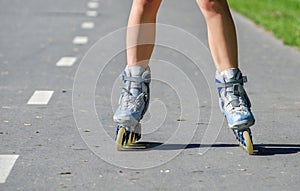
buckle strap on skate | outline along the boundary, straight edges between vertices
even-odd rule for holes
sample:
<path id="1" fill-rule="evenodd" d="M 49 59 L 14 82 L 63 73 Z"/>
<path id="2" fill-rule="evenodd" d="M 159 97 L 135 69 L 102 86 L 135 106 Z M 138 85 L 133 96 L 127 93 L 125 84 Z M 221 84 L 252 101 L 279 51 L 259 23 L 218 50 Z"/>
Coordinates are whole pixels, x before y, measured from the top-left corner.
<path id="1" fill-rule="evenodd" d="M 217 88 L 223 88 L 232 87 L 237 84 L 242 84 L 247 82 L 248 81 L 247 76 L 242 76 L 242 78 L 231 82 L 218 83 L 216 84 Z"/>
<path id="2" fill-rule="evenodd" d="M 120 78 L 122 81 L 127 81 L 139 83 L 143 83 L 144 82 L 148 83 L 150 82 L 150 78 L 142 78 L 141 76 L 139 77 L 131 77 L 123 75 L 121 75 Z"/>

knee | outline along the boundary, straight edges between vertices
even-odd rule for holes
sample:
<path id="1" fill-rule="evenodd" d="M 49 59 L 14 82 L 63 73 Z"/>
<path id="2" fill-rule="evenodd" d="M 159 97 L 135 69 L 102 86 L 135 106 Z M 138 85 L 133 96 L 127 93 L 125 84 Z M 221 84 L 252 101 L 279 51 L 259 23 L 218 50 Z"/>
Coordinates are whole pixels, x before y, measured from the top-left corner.
<path id="1" fill-rule="evenodd" d="M 214 6 L 216 2 L 216 0 L 197 0 L 197 2 L 201 10 L 209 11 L 213 10 Z"/>
<path id="2" fill-rule="evenodd" d="M 138 12 L 143 13 L 148 11 L 153 12 L 153 11 L 155 12 L 157 8 L 157 4 L 158 5 L 160 4 L 162 0 L 133 0 L 133 6 Z"/>
<path id="3" fill-rule="evenodd" d="M 219 14 L 228 7 L 227 2 L 226 0 L 197 0 L 197 2 L 202 12 L 205 17 L 213 16 L 217 14 Z"/>

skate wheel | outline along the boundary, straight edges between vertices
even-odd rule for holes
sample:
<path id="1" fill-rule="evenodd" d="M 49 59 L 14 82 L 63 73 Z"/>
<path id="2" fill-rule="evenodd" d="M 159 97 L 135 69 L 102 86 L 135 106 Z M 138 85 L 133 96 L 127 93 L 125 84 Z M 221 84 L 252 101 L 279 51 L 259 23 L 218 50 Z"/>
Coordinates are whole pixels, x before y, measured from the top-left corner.
<path id="1" fill-rule="evenodd" d="M 136 143 L 136 133 L 133 133 L 133 138 L 132 142 L 135 143 Z"/>
<path id="2" fill-rule="evenodd" d="M 251 155 L 253 154 L 253 145 L 250 134 L 249 133 L 246 129 L 243 133 L 243 137 L 245 142 L 245 148 L 250 156 Z"/>
<path id="3" fill-rule="evenodd" d="M 125 128 L 121 128 L 118 130 L 116 142 L 117 148 L 118 151 L 122 150 L 123 146 L 125 139 L 124 141 L 126 131 Z"/>
<path id="4" fill-rule="evenodd" d="M 133 140 L 133 133 L 131 132 L 130 131 L 129 135 L 126 145 L 130 146 L 130 145 L 134 143 Z"/>

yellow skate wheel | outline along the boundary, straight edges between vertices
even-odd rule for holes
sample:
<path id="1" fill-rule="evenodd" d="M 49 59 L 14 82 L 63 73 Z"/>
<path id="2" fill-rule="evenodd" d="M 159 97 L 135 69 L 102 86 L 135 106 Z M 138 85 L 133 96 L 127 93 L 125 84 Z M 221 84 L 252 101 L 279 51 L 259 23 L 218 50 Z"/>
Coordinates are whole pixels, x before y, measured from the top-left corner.
<path id="1" fill-rule="evenodd" d="M 134 133 L 132 133 L 132 144 L 135 144 L 136 142 L 136 134 Z"/>
<path id="2" fill-rule="evenodd" d="M 253 145 L 249 132 L 245 130 L 243 133 L 243 137 L 246 145 L 246 149 L 247 149 L 249 155 L 252 155 L 253 153 Z"/>
<path id="3" fill-rule="evenodd" d="M 125 128 L 120 128 L 118 131 L 116 142 L 116 146 L 118 147 L 116 147 L 118 151 L 121 151 L 123 147 L 124 140 L 123 139 L 125 138 L 125 134 L 126 132 Z"/>
<path id="4" fill-rule="evenodd" d="M 133 144 L 133 133 L 131 132 L 130 131 L 129 135 L 126 145 L 131 146 L 129 145 Z"/>

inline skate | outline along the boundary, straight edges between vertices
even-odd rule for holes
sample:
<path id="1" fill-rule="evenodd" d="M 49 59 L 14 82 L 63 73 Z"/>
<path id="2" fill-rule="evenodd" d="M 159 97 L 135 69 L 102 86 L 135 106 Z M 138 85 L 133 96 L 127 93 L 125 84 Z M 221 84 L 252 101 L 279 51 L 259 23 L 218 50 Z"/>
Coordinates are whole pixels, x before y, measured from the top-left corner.
<path id="1" fill-rule="evenodd" d="M 120 97 L 119 101 L 119 105 L 113 117 L 114 121 L 117 123 L 116 130 L 116 143 L 118 152 L 124 148 L 133 144 L 141 138 L 141 126 L 140 121 L 143 117 L 148 108 L 150 96 L 150 91 L 149 86 L 151 79 L 151 72 L 149 67 L 145 68 L 138 66 L 127 66 L 123 72 L 120 77 L 124 84 Z"/>
<path id="2" fill-rule="evenodd" d="M 220 108 L 228 122 L 228 126 L 232 129 L 235 136 L 241 147 L 247 151 L 250 155 L 253 154 L 253 146 L 252 135 L 251 131 L 249 127 L 254 125 L 255 121 L 254 117 L 251 111 L 251 104 L 243 85 L 247 82 L 247 77 L 242 75 L 239 69 L 235 68 L 231 68 L 224 71 L 220 73 L 216 71 L 216 83 L 218 91 Z"/>

